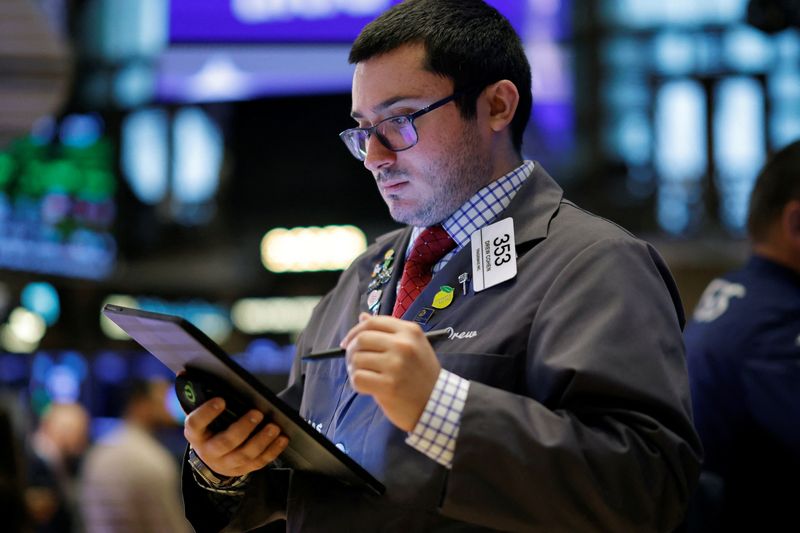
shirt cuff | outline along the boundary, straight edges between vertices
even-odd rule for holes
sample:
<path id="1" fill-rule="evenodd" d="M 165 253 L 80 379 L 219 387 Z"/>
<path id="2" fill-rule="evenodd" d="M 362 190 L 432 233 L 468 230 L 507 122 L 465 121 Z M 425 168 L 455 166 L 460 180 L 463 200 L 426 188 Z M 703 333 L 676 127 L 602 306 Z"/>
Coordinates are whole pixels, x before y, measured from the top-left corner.
<path id="1" fill-rule="evenodd" d="M 426 406 L 416 427 L 408 435 L 404 442 L 445 467 L 451 469 L 461 418 L 470 385 L 469 381 L 442 368 L 436 383 Z"/>

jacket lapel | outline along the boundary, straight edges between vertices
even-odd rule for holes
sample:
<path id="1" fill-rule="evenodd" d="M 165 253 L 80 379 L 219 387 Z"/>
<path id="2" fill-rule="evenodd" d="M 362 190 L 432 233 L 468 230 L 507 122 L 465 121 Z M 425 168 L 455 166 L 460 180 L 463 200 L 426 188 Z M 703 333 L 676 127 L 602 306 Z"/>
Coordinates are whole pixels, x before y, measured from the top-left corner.
<path id="1" fill-rule="evenodd" d="M 564 192 L 537 162 L 534 169 L 505 211 L 497 219 L 514 218 L 515 245 L 518 258 L 547 236 L 550 220 L 556 215 Z M 429 314 L 435 296 L 442 286 L 447 285 L 455 289 L 454 301 L 444 309 L 434 309 L 432 315 L 422 326 L 427 332 L 435 328 L 451 314 L 470 301 L 474 294 L 472 287 L 472 266 L 471 247 L 468 242 L 434 277 L 428 285 L 407 310 L 403 318 L 407 320 L 414 320 L 426 307 Z M 471 280 L 467 284 L 467 295 L 463 293 L 462 285 L 458 281 L 458 276 L 467 272 Z"/>
<path id="2" fill-rule="evenodd" d="M 380 290 L 380 306 L 377 314 L 391 315 L 395 299 L 396 289 L 402 274 L 405 258 L 405 253 L 412 230 L 411 226 L 392 232 L 376 240 L 377 251 L 370 261 L 362 262 L 363 266 L 359 272 L 359 284 L 360 298 L 358 311 L 370 312 L 368 301 L 370 293 L 374 290 Z M 385 283 L 376 283 L 376 277 L 372 275 L 376 268 L 384 263 L 386 254 L 389 250 L 393 250 L 393 258 L 391 262 L 389 277 Z M 370 288 L 372 284 L 377 286 Z"/>

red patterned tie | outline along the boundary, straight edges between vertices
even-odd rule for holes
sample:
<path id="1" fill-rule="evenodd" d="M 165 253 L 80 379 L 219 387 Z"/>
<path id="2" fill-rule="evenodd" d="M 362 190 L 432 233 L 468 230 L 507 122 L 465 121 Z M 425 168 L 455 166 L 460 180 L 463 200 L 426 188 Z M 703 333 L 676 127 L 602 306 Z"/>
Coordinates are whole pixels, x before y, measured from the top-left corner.
<path id="1" fill-rule="evenodd" d="M 392 316 L 401 317 L 432 278 L 432 267 L 451 250 L 455 247 L 455 243 L 442 226 L 437 224 L 422 231 L 416 239 L 406 260 Z"/>

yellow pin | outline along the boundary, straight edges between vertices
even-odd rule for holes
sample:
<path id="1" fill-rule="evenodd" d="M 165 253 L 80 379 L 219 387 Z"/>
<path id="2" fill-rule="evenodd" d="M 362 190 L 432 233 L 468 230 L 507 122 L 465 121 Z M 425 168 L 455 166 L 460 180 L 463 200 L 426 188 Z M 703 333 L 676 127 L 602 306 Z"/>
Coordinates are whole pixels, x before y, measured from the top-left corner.
<path id="1" fill-rule="evenodd" d="M 435 295 L 433 301 L 432 306 L 437 309 L 443 309 L 447 307 L 452 303 L 454 296 L 454 288 L 446 285 L 440 287 L 440 289 Z"/>

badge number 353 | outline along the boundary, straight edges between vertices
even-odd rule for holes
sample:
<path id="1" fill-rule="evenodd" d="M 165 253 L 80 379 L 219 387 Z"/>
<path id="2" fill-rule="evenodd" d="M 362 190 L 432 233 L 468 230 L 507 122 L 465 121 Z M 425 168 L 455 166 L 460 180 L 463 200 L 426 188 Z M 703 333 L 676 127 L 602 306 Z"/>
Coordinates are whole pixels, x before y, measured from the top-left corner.
<path id="1" fill-rule="evenodd" d="M 514 277 L 517 273 L 514 238 L 513 218 L 506 218 L 476 232 L 471 236 L 473 272 L 473 287 L 476 293 Z"/>

